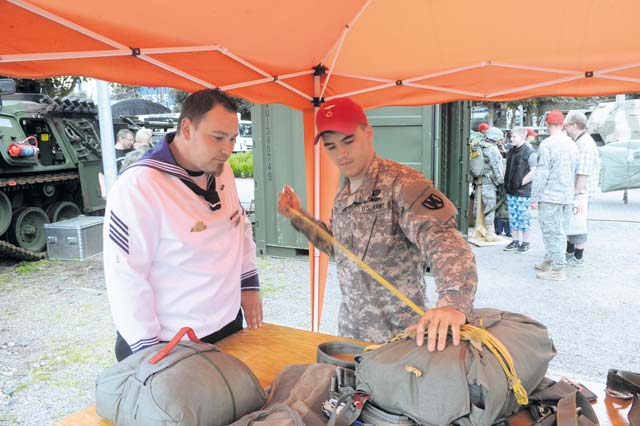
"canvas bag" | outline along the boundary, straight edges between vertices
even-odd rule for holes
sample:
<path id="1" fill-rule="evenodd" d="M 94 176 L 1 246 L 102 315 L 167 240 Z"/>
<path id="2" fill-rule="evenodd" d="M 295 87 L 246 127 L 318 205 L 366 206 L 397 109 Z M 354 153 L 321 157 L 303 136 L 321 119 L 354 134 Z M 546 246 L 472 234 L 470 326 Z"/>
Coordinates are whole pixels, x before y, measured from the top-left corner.
<path id="1" fill-rule="evenodd" d="M 122 426 L 226 426 L 246 414 L 260 408 L 266 400 L 266 396 L 256 377 L 243 362 L 211 345 L 198 341 L 191 328 L 183 328 L 168 344 L 155 345 L 135 353 L 118 363 L 108 368 L 99 376 L 96 386 L 96 411 L 98 415 Z M 192 341 L 179 341 L 187 333 Z"/>
<path id="2" fill-rule="evenodd" d="M 303 425 L 310 426 L 324 426 L 327 420 L 320 408 L 324 401 L 328 400 L 331 385 L 336 375 L 336 366 L 323 363 L 302 365 L 287 365 L 274 379 L 266 404 L 259 410 L 245 416 L 230 426 L 299 426 Z"/>
<path id="3" fill-rule="evenodd" d="M 385 411 L 406 415 L 422 425 L 478 425 L 489 426 L 501 418 L 513 414 L 519 409 L 505 374 L 494 355 L 484 347 L 477 349 L 467 340 L 456 346 L 449 343 L 444 351 L 428 352 L 426 346 L 418 347 L 413 339 L 402 339 L 357 356 L 356 377 L 358 390 L 370 396 L 370 401 Z M 523 315 L 492 309 L 476 309 L 473 315 L 473 325 L 484 327 L 506 347 L 511 355 L 519 378 L 527 393 L 532 392 L 541 382 L 556 351 L 544 325 Z M 418 378 L 416 371 L 422 373 Z"/>
<path id="4" fill-rule="evenodd" d="M 569 224 L 566 233 L 568 235 L 578 235 L 587 234 L 587 220 L 588 198 L 588 194 L 577 194 L 574 199 Z"/>

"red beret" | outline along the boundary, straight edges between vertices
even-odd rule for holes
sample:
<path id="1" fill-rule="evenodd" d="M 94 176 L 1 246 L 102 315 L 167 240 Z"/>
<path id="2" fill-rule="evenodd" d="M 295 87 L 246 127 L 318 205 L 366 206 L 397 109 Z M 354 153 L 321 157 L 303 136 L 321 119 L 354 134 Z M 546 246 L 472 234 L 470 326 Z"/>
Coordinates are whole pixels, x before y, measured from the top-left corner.
<path id="1" fill-rule="evenodd" d="M 484 131 L 489 129 L 491 127 L 488 124 L 483 122 L 479 124 L 478 129 L 480 131 Z"/>
<path id="2" fill-rule="evenodd" d="M 527 128 L 527 136 L 534 136 L 534 137 L 538 135 L 533 129 Z"/>
<path id="3" fill-rule="evenodd" d="M 562 112 L 559 110 L 555 109 L 548 113 L 548 114 L 546 118 L 546 123 L 549 124 L 562 125 L 564 122 L 564 116 Z"/>

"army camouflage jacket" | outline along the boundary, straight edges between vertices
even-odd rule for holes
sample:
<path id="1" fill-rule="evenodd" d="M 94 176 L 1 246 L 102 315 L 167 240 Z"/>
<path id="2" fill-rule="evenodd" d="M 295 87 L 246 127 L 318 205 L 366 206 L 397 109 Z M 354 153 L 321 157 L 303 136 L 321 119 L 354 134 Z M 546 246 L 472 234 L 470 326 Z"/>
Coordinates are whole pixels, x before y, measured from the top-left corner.
<path id="1" fill-rule="evenodd" d="M 376 155 L 360 187 L 351 195 L 348 178 L 335 198 L 330 229 L 323 222 L 315 221 L 419 306 L 426 307 L 425 273 L 427 266 L 431 266 L 439 296 L 437 306 L 460 309 L 469 319 L 477 286 L 477 272 L 474 256 L 468 245 L 457 230 L 455 220 L 456 210 L 451 202 L 417 171 L 392 161 L 380 159 Z M 298 218 L 292 220 L 293 227 L 304 233 L 316 247 L 335 258 L 342 297 L 339 316 L 339 335 L 374 342 L 384 342 L 405 328 L 417 322 L 419 316 L 332 245 L 321 239 L 308 224 Z"/>
<path id="2" fill-rule="evenodd" d="M 562 204 L 569 204 L 573 202 L 574 196 L 574 188 L 578 159 L 577 149 L 572 139 L 562 134 L 547 137 L 540 145 L 538 151 L 538 164 L 532 180 L 532 187 L 531 202 L 542 202 Z"/>
<path id="3" fill-rule="evenodd" d="M 502 156 L 497 146 L 491 142 L 483 141 L 480 144 L 484 158 L 485 165 L 483 175 L 483 185 L 492 184 L 496 187 L 504 183 L 504 176 L 505 168 Z"/>

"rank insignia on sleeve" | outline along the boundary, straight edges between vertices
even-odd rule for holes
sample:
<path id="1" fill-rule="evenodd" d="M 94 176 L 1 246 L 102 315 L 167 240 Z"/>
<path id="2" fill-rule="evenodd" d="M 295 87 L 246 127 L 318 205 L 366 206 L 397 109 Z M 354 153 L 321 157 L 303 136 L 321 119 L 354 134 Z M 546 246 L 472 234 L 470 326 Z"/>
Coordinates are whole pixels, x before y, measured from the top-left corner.
<path id="1" fill-rule="evenodd" d="M 432 210 L 436 210 L 440 209 L 444 207 L 444 202 L 442 198 L 438 195 L 434 193 L 431 193 L 422 203 L 422 205 L 426 208 Z"/>
<path id="2" fill-rule="evenodd" d="M 198 221 L 191 229 L 191 232 L 199 232 L 203 231 L 207 229 L 207 225 L 203 222 L 202 221 Z"/>

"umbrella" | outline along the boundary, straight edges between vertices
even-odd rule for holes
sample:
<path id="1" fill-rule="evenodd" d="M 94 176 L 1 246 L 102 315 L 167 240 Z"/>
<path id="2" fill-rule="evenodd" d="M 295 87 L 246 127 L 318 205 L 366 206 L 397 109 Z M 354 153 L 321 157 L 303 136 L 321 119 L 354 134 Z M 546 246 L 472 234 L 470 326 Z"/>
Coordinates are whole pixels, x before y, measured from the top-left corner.
<path id="1" fill-rule="evenodd" d="M 595 0 L 535 1 L 489 0 L 482 2 L 429 0 L 287 0 L 230 2 L 194 0 L 180 4 L 147 0 L 127 1 L 68 0 L 53 2 L 46 0 L 0 0 L 0 25 L 5 35 L 0 51 L 0 74 L 32 78 L 61 75 L 80 75 L 132 85 L 169 86 L 191 91 L 206 87 L 219 87 L 231 94 L 259 103 L 279 102 L 303 111 L 307 171 L 309 210 L 326 221 L 338 180 L 337 172 L 313 141 L 313 111 L 325 99 L 349 95 L 366 108 L 388 105 L 423 105 L 461 100 L 500 101 L 549 95 L 588 96 L 640 91 L 640 27 L 636 22 L 640 12 L 640 2 L 629 0 L 607 2 Z M 312 287 L 315 295 L 314 328 L 318 325 L 327 259 L 313 254 Z"/>

